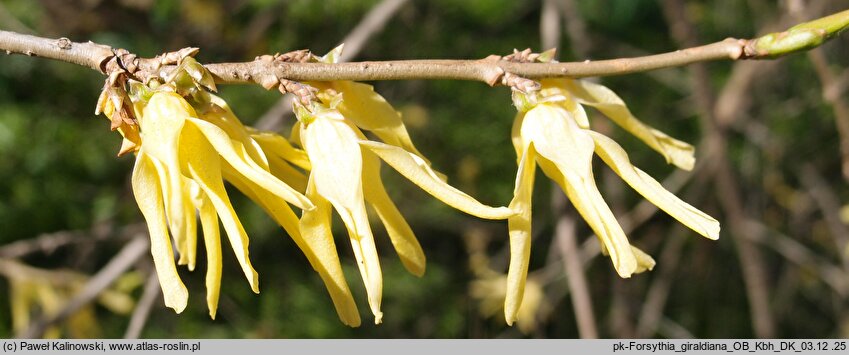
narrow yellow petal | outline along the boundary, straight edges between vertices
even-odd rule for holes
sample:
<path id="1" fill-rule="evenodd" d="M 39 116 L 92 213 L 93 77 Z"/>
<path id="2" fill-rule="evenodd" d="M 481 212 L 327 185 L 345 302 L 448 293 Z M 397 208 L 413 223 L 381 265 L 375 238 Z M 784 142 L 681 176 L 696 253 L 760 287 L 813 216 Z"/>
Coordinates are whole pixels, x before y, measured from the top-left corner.
<path id="1" fill-rule="evenodd" d="M 305 151 L 296 148 L 287 140 L 279 135 L 268 132 L 252 132 L 252 138 L 258 142 L 263 147 L 266 152 L 277 155 L 281 158 L 305 170 L 311 170 L 311 165 Z"/>
<path id="2" fill-rule="evenodd" d="M 231 140 L 223 130 L 212 124 L 203 120 L 190 118 L 189 120 L 192 124 L 185 127 L 194 127 L 201 131 L 206 138 L 222 158 L 230 164 L 238 171 L 252 180 L 270 192 L 281 197 L 288 202 L 302 209 L 311 209 L 314 207 L 310 201 L 300 193 L 276 178 L 257 164 L 252 159 L 248 159 L 244 154 L 245 150 L 242 143 L 234 140 Z"/>
<path id="3" fill-rule="evenodd" d="M 132 178 L 133 192 L 140 209 L 147 222 L 151 241 L 151 252 L 153 256 L 154 263 L 162 290 L 166 306 L 172 308 L 178 313 L 182 312 L 187 305 L 188 291 L 180 279 L 175 265 L 169 236 L 166 225 L 162 194 L 155 168 L 146 154 L 145 149 L 141 149 L 137 157 Z"/>
<path id="4" fill-rule="evenodd" d="M 276 177 L 289 186 L 298 191 L 305 191 L 307 183 L 307 177 L 305 174 L 291 166 L 288 162 L 275 155 L 268 155 L 269 160 L 270 172 Z"/>
<path id="5" fill-rule="evenodd" d="M 524 121 L 525 116 L 525 112 L 518 112 L 514 120 L 511 130 L 511 139 L 516 155 L 518 164 L 525 150 L 527 144 L 521 134 L 521 128 Z"/>
<path id="6" fill-rule="evenodd" d="M 521 156 L 514 191 L 514 197 L 509 207 L 518 213 L 508 219 L 508 225 L 510 240 L 510 259 L 507 277 L 506 295 L 504 305 L 505 322 L 510 326 L 517 320 L 523 300 L 529 265 L 531 241 L 532 197 L 536 165 L 533 144 L 531 143 L 525 153 Z"/>
<path id="7" fill-rule="evenodd" d="M 693 146 L 673 138 L 660 131 L 652 128 L 633 116 L 622 99 L 616 95 L 613 91 L 602 85 L 582 80 L 560 79 L 552 79 L 563 85 L 579 102 L 596 108 L 620 126 L 644 142 L 652 148 L 664 156 L 668 163 L 671 163 L 684 170 L 692 170 L 695 161 Z"/>
<path id="8" fill-rule="evenodd" d="M 505 219 L 513 215 L 513 211 L 506 207 L 493 207 L 482 204 L 473 198 L 443 181 L 428 165 L 422 158 L 398 147 L 377 142 L 362 140 L 359 145 L 367 148 L 376 154 L 383 160 L 408 179 L 430 194 L 452 207 L 472 215 L 487 219 Z"/>
<path id="9" fill-rule="evenodd" d="M 412 274 L 420 277 L 424 274 L 426 265 L 425 255 L 414 233 L 402 215 L 388 195 L 383 184 L 380 174 L 380 161 L 371 151 L 363 150 L 363 182 L 363 191 L 365 199 L 374 209 L 383 223 L 391 241 L 404 267 Z"/>
<path id="10" fill-rule="evenodd" d="M 182 184 L 183 184 L 181 193 L 183 201 L 182 203 L 184 210 L 183 215 L 185 219 L 184 227 L 185 227 L 184 235 L 186 240 L 185 243 L 185 250 L 188 269 L 192 271 L 195 269 L 197 257 L 197 215 L 195 206 L 190 196 L 191 188 L 191 184 L 196 184 L 189 179 L 181 177 Z"/>
<path id="11" fill-rule="evenodd" d="M 400 147 L 423 158 L 422 154 L 414 146 L 400 114 L 380 95 L 374 91 L 371 85 L 348 81 L 335 81 L 331 83 L 332 88 L 343 94 L 343 101 L 336 107 L 344 117 L 362 129 L 372 132 L 385 143 Z M 320 92 L 319 96 L 326 95 L 326 91 Z M 322 98 L 329 103 L 329 98 Z"/>
<path id="12" fill-rule="evenodd" d="M 595 183 L 592 175 L 586 178 L 581 178 L 574 174 L 562 174 L 557 165 L 540 157 L 537 161 L 544 173 L 554 181 L 558 183 L 581 216 L 585 219 L 611 257 L 614 267 L 619 275 L 624 278 L 630 277 L 637 269 L 638 265 L 625 234 L 612 212 L 603 199 Z"/>
<path id="13" fill-rule="evenodd" d="M 300 233 L 290 234 L 308 258 L 310 262 L 318 272 L 325 284 L 331 296 L 340 319 L 343 323 L 352 327 L 357 327 L 362 323 L 352 295 L 344 276 L 331 232 L 331 207 L 328 201 L 317 194 L 313 183 L 307 188 L 307 195 L 316 205 L 316 209 L 304 212 L 299 224 Z"/>
<path id="14" fill-rule="evenodd" d="M 218 214 L 227 233 L 228 238 L 245 275 L 249 282 L 253 291 L 258 293 L 258 275 L 251 265 L 249 258 L 248 243 L 248 238 L 230 202 L 222 181 L 220 161 L 211 144 L 207 142 L 200 130 L 193 125 L 185 125 L 182 138 L 184 142 L 181 146 L 181 155 L 187 159 L 189 173 L 192 179 L 197 182 L 203 191 L 207 195 Z"/>
<path id="15" fill-rule="evenodd" d="M 289 139 L 293 146 L 298 147 L 303 147 L 303 146 L 300 135 L 301 134 L 301 130 L 303 126 L 300 121 L 296 121 L 292 126 Z"/>
<path id="16" fill-rule="evenodd" d="M 360 326 L 361 321 L 353 297 L 343 273 L 331 232 L 330 223 L 331 208 L 328 202 L 312 189 L 307 188 L 307 196 L 317 206 L 313 210 L 305 211 L 300 221 L 290 207 L 278 196 L 256 192 L 262 189 L 239 175 L 230 166 L 225 166 L 224 172 L 227 180 L 258 204 L 282 227 L 304 253 L 312 266 L 319 274 L 329 292 L 341 321 L 345 324 L 354 327 Z"/>
<path id="17" fill-rule="evenodd" d="M 207 292 L 207 303 L 210 317 L 215 320 L 220 293 L 222 272 L 222 254 L 220 237 L 219 220 L 215 209 L 210 200 L 201 189 L 200 186 L 195 186 L 193 192 L 195 203 L 198 207 L 198 211 L 200 216 L 200 222 L 202 227 L 207 258 L 207 270 L 205 281 Z"/>
<path id="18" fill-rule="evenodd" d="M 362 182 L 362 154 L 358 143 L 360 134 L 357 128 L 350 125 L 337 111 L 327 110 L 318 114 L 311 124 L 301 127 L 301 138 L 312 165 L 310 181 L 314 186 L 315 192 L 325 198 L 340 215 L 347 228 L 354 253 L 367 293 L 370 307 L 374 315 L 376 325 L 382 321 L 382 314 L 380 310 L 382 294 L 382 276 L 377 252 L 365 209 Z"/>
<path id="19" fill-rule="evenodd" d="M 631 246 L 631 250 L 635 257 L 638 265 L 634 273 L 641 273 L 645 271 L 651 271 L 654 267 L 656 263 L 654 259 L 649 255 L 643 251 L 636 247 Z"/>
<path id="20" fill-rule="evenodd" d="M 166 218 L 170 231 L 174 238 L 179 257 L 178 264 L 183 265 L 188 264 L 187 251 L 187 219 L 182 190 L 181 164 L 178 155 L 178 148 L 180 144 L 180 136 L 186 120 L 194 111 L 183 98 L 176 94 L 163 92 L 155 94 L 144 109 L 144 114 L 139 122 L 141 127 L 145 143 L 145 150 L 156 167 L 162 188 Z"/>
<path id="21" fill-rule="evenodd" d="M 188 262 L 187 258 L 186 220 L 184 214 L 184 210 L 183 202 L 181 198 L 180 176 L 170 167 L 174 164 L 167 164 L 154 157 L 148 155 L 151 162 L 157 173 L 162 191 L 161 191 L 164 201 L 164 205 L 165 217 L 168 224 L 169 231 L 173 238 L 178 257 L 177 265 L 186 265 Z M 174 161 L 176 161 L 176 152 L 174 155 Z"/>
<path id="22" fill-rule="evenodd" d="M 356 129 L 348 124 L 337 111 L 324 111 L 313 122 L 306 126 L 302 126 L 302 138 L 304 146 L 312 165 L 311 177 L 314 181 L 318 192 L 332 203 L 350 208 L 363 201 L 361 184 L 362 174 L 362 156 Z"/>
<path id="23" fill-rule="evenodd" d="M 361 201 L 358 206 L 352 206 L 352 208 L 335 204 L 334 207 L 339 214 L 347 228 L 354 253 L 366 290 L 370 307 L 375 317 L 375 324 L 381 324 L 383 314 L 381 310 L 382 290 L 382 274 L 379 259 L 363 202 Z"/>
<path id="24" fill-rule="evenodd" d="M 610 138 L 595 132 L 589 132 L 595 142 L 596 152 L 616 173 L 639 193 L 658 207 L 683 224 L 700 234 L 710 239 L 719 239 L 720 223 L 710 216 L 683 201 L 666 189 L 652 177 L 632 165 L 625 150 Z"/>
<path id="25" fill-rule="evenodd" d="M 550 178 L 558 183 L 576 208 L 594 231 L 609 252 L 615 268 L 621 277 L 630 277 L 637 265 L 627 239 L 615 217 L 603 199 L 595 183 L 592 168 L 592 161 L 595 145 L 587 130 L 580 128 L 570 112 L 564 108 L 553 103 L 543 103 L 536 106 L 525 115 L 521 130 L 522 136 L 533 143 L 539 158 L 537 161 L 542 169 Z"/>
<path id="26" fill-rule="evenodd" d="M 199 112 L 198 118 L 205 120 L 217 126 L 226 132 L 230 138 L 241 143 L 247 155 L 260 166 L 267 167 L 268 165 L 267 159 L 260 146 L 252 137 L 251 132 L 236 116 L 225 101 L 216 95 L 210 94 L 211 105 L 205 111 Z"/>

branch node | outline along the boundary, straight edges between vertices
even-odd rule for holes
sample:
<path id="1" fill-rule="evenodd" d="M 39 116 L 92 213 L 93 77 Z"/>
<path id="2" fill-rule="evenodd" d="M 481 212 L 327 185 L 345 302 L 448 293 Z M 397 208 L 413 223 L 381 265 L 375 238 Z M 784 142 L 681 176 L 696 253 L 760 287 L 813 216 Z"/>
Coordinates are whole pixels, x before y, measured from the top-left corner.
<path id="1" fill-rule="evenodd" d="M 314 60 L 314 55 L 310 51 L 306 49 L 292 51 L 282 54 L 276 54 L 272 57 L 275 61 L 295 63 L 304 63 Z"/>
<path id="2" fill-rule="evenodd" d="M 296 96 L 299 102 L 308 108 L 312 102 L 318 101 L 316 94 L 319 93 L 317 89 L 309 85 L 286 79 L 279 79 L 280 83 L 278 89 L 282 94 L 290 93 Z"/>
<path id="3" fill-rule="evenodd" d="M 502 76 L 501 81 L 502 85 L 508 86 L 512 89 L 517 90 L 524 93 L 528 93 L 540 90 L 541 86 L 539 82 L 529 79 L 507 72 Z"/>
<path id="4" fill-rule="evenodd" d="M 65 37 L 63 37 L 58 39 L 56 44 L 58 48 L 64 50 L 68 50 L 72 48 L 72 44 L 71 40 Z"/>

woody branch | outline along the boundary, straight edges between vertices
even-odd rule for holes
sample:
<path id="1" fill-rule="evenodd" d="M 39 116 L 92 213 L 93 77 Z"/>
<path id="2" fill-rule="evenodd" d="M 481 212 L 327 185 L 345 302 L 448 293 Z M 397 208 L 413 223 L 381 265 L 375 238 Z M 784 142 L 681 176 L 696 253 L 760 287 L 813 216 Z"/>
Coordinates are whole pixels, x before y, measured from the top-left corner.
<path id="1" fill-rule="evenodd" d="M 530 79 L 557 77 L 580 77 L 620 75 L 709 61 L 751 59 L 768 59 L 817 47 L 849 26 L 849 9 L 832 15 L 795 26 L 783 32 L 773 33 L 753 39 L 729 39 L 705 45 L 650 56 L 593 61 L 554 63 L 533 63 L 508 61 L 496 55 L 477 60 L 411 60 L 338 63 L 307 63 L 276 60 L 274 56 L 262 56 L 253 61 L 236 63 L 214 63 L 205 65 L 219 84 L 261 84 L 283 79 L 298 81 L 319 81 L 342 80 L 365 81 L 423 79 L 446 79 L 479 81 L 492 85 L 500 84 L 506 72 Z M 109 66 L 118 65 L 141 78 L 165 76 L 176 67 L 169 64 L 165 57 L 139 58 L 126 51 L 91 42 L 81 43 L 71 42 L 68 38 L 51 39 L 0 30 L 0 50 L 5 50 L 7 54 L 20 54 L 54 59 L 88 67 L 106 73 L 116 69 Z"/>

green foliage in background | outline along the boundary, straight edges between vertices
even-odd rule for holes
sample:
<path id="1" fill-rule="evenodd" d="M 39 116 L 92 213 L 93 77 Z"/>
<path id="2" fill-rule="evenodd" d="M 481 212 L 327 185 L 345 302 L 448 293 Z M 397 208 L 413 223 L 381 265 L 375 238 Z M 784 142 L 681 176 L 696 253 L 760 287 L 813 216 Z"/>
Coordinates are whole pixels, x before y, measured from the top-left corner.
<path id="1" fill-rule="evenodd" d="M 143 338 L 426 338 L 577 337 L 577 329 L 562 270 L 546 291 L 553 303 L 550 314 L 531 335 L 504 325 L 501 317 L 483 318 L 468 290 L 473 280 L 466 243 L 472 230 L 484 232 L 493 266 L 506 270 L 507 222 L 477 222 L 431 199 L 392 170 L 383 169 L 388 190 L 418 235 L 428 258 L 427 272 L 421 280 L 404 272 L 382 230 L 375 231 L 384 271 L 383 325 L 350 329 L 339 322 L 323 285 L 292 241 L 255 205 L 233 189 L 228 190 L 251 239 L 251 257 L 260 277 L 260 295 L 254 295 L 242 278 L 234 258 L 225 252 L 219 318 L 210 321 L 204 301 L 203 270 L 179 270 L 191 293 L 187 310 L 178 316 L 157 301 Z M 62 230 L 86 231 L 99 224 L 121 226 L 143 221 L 129 190 L 132 156 L 115 158 L 121 138 L 93 111 L 104 77 L 86 68 L 36 58 L 5 56 L 0 63 L 0 245 Z M 258 55 L 307 48 L 321 54 L 334 47 L 378 1 L 185 0 L 61 1 L 8 0 L 0 6 L 21 23 L 7 26 L 0 16 L 0 28 L 77 41 L 92 40 L 147 56 L 188 46 L 200 47 L 200 62 L 246 61 Z M 832 110 L 822 99 L 822 90 L 804 54 L 782 59 L 768 77 L 754 85 L 748 110 L 730 131 L 731 156 L 752 217 L 827 256 L 835 251 L 821 216 L 801 194 L 797 171 L 810 163 L 836 187 L 839 201 L 849 201 L 849 193 L 840 177 L 840 157 Z M 452 183 L 487 204 L 506 205 L 512 196 L 516 165 L 509 134 L 515 112 L 508 89 L 472 82 L 412 80 L 374 83 L 376 90 L 402 112 L 415 144 Z M 527 47 L 539 50 L 539 1 L 414 1 L 402 8 L 356 59 L 481 58 Z M 734 244 L 726 232 L 717 243 L 695 238 L 666 216 L 658 215 L 629 235 L 633 244 L 658 257 L 670 238 L 686 238 L 664 315 L 687 333 L 668 331 L 653 336 L 752 337 L 747 300 Z M 676 49 L 658 1 L 603 0 L 579 2 L 580 16 L 587 20 L 591 60 L 648 54 Z M 832 292 L 807 271 L 768 251 L 765 256 L 776 294 L 773 306 L 780 337 L 849 337 L 849 322 L 828 303 Z M 626 101 L 637 117 L 694 146 L 704 137 L 683 67 L 601 80 Z M 607 259 L 592 260 L 587 274 L 602 337 L 633 336 L 633 326 L 655 272 L 619 280 Z M 704 44 L 732 36 L 753 36 L 780 16 L 780 10 L 768 1 L 714 0 L 687 4 Z M 44 268 L 72 268 L 91 275 L 121 246 L 121 241 L 105 241 L 25 258 L 25 263 Z M 255 123 L 281 96 L 254 86 L 221 86 L 220 93 L 246 124 Z M 536 190 L 535 241 L 531 269 L 547 266 L 554 226 L 548 206 L 551 187 L 541 180 Z M 594 128 L 620 142 L 637 165 L 662 181 L 674 168 L 618 128 L 593 119 Z M 596 169 L 603 194 L 624 189 L 608 199 L 618 216 L 641 200 L 601 165 Z M 721 220 L 717 195 L 685 187 L 680 196 Z M 129 319 L 97 308 L 103 338 L 121 337 Z M 849 66 L 849 41 L 845 35 L 824 48 L 834 65 Z M 0 337 L 13 337 L 8 309 L 8 283 L 0 280 Z M 709 63 L 714 89 L 725 84 L 733 63 Z M 349 282 L 358 276 L 346 244 L 337 240 Z M 361 282 L 350 282 L 362 312 L 368 311 Z M 560 60 L 584 60 L 572 54 L 568 37 L 563 36 Z M 591 233 L 582 221 L 578 224 L 580 243 Z M 787 208 L 807 209 L 791 219 Z"/>

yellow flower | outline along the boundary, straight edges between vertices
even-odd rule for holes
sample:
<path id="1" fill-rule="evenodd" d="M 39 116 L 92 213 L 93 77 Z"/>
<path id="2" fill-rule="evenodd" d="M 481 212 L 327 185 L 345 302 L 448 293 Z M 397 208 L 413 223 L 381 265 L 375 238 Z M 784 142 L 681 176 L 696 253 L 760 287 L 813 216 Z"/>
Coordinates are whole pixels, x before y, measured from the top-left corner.
<path id="1" fill-rule="evenodd" d="M 515 316 L 515 320 L 520 331 L 524 334 L 530 334 L 538 328 L 548 316 L 552 310 L 552 305 L 547 302 L 543 286 L 540 280 L 535 280 L 531 276 L 524 287 L 524 294 L 523 301 Z M 482 276 L 472 282 L 469 289 L 470 296 L 478 300 L 480 313 L 485 317 L 495 317 L 501 310 L 506 293 L 507 276 L 493 272 Z"/>
<path id="2" fill-rule="evenodd" d="M 297 105 L 295 111 L 299 120 L 297 140 L 301 142 L 309 159 L 311 171 L 307 188 L 307 197 L 316 204 L 316 210 L 304 211 L 301 220 L 301 233 L 308 239 L 331 239 L 330 218 L 331 207 L 337 211 L 346 226 L 362 278 L 366 288 L 370 307 L 377 323 L 381 322 L 382 277 L 379 260 L 365 208 L 366 203 L 372 206 L 385 226 L 391 241 L 403 264 L 413 274 L 421 276 L 425 268 L 425 256 L 413 232 L 387 194 L 380 178 L 380 158 L 429 193 L 452 207 L 483 218 L 504 219 L 513 214 L 507 207 L 489 207 L 447 184 L 415 150 L 397 113 L 367 85 L 348 82 L 324 84 L 318 96 L 327 102 L 314 104 L 308 109 Z M 386 143 L 367 141 L 360 128 L 372 131 Z"/>
<path id="3" fill-rule="evenodd" d="M 165 90 L 163 85 L 160 90 L 153 92 L 146 104 L 138 104 L 136 115 L 139 123 L 141 143 L 138 150 L 132 180 L 133 190 L 138 204 L 148 224 L 151 240 L 151 249 L 166 305 L 179 313 L 186 307 L 188 293 L 176 271 L 169 234 L 173 235 L 180 258 L 179 263 L 195 268 L 197 233 L 195 210 L 199 213 L 208 257 L 207 284 L 207 301 L 211 317 L 215 316 L 220 288 L 221 252 L 218 222 L 220 218 L 235 254 L 254 292 L 258 292 L 258 277 L 250 262 L 248 254 L 248 238 L 229 200 L 223 182 L 224 177 L 244 190 L 277 197 L 302 209 L 312 209 L 316 207 L 306 197 L 270 173 L 268 160 L 257 144 L 220 98 L 210 95 L 213 104 L 200 116 L 183 96 Z"/>
<path id="4" fill-rule="evenodd" d="M 513 141 L 518 156 L 519 166 L 513 200 L 509 206 L 519 214 L 508 219 L 511 253 L 505 303 L 505 318 L 509 325 L 515 320 L 521 303 L 527 276 L 530 247 L 532 188 L 537 163 L 549 178 L 556 181 L 600 240 L 603 252 L 609 255 L 618 274 L 623 278 L 653 268 L 654 260 L 644 252 L 630 245 L 621 227 L 602 197 L 595 183 L 592 170 L 592 158 L 595 153 L 636 191 L 683 224 L 709 239 L 718 239 L 720 226 L 716 220 L 676 197 L 650 176 L 630 163 L 626 152 L 616 142 L 605 136 L 589 130 L 589 122 L 581 103 L 594 106 L 610 118 L 666 157 L 668 161 L 684 169 L 691 169 L 694 161 L 692 147 L 647 126 L 635 118 L 620 99 L 608 89 L 599 85 L 581 81 L 560 79 L 542 81 L 542 90 L 535 96 L 516 93 L 515 101 L 520 111 L 514 123 Z"/>

